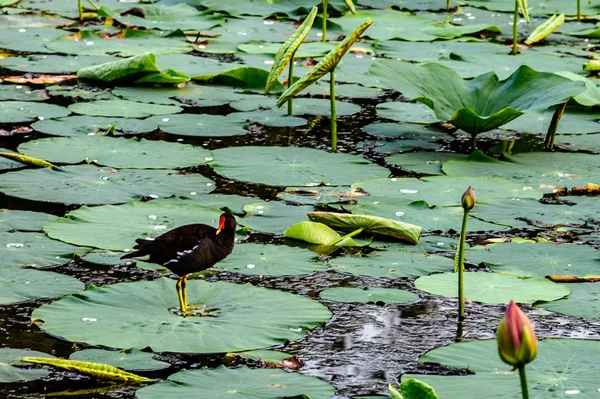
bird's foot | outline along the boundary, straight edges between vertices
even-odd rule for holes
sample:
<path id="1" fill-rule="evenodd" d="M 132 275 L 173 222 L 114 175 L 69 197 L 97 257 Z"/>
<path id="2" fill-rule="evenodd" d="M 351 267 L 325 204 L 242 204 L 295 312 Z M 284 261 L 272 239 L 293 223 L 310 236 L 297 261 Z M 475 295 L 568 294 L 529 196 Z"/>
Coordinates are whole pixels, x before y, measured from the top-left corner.
<path id="1" fill-rule="evenodd" d="M 188 312 L 190 316 L 215 316 L 210 314 L 211 312 L 219 310 L 218 308 L 211 308 L 203 304 L 194 304 L 192 305 L 188 305 L 187 308 L 187 312 Z"/>

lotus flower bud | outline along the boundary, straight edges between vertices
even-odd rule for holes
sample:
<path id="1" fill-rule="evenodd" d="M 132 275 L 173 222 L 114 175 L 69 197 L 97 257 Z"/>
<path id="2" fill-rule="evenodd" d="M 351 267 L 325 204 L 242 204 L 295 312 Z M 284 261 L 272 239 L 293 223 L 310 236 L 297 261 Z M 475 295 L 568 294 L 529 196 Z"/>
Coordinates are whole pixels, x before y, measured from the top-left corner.
<path id="1" fill-rule="evenodd" d="M 537 354 L 537 340 L 531 322 L 519 307 L 512 301 L 511 301 L 499 326 L 497 333 L 498 350 L 500 358 L 506 363 L 516 368 L 524 365 L 534 360 Z"/>
<path id="2" fill-rule="evenodd" d="M 475 194 L 470 185 L 465 191 L 462 196 L 461 203 L 464 210 L 469 211 L 475 206 L 476 200 Z"/>

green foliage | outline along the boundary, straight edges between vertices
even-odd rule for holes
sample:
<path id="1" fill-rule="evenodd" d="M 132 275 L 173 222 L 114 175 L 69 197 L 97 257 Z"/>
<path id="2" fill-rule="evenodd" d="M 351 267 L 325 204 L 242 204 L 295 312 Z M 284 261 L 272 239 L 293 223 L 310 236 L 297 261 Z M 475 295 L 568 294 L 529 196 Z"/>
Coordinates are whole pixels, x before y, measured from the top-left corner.
<path id="1" fill-rule="evenodd" d="M 48 365 L 55 367 L 82 374 L 89 375 L 98 379 L 114 381 L 143 382 L 152 381 L 151 379 L 133 374 L 108 365 L 83 361 L 64 359 L 29 357 L 22 357 L 21 362 Z"/>

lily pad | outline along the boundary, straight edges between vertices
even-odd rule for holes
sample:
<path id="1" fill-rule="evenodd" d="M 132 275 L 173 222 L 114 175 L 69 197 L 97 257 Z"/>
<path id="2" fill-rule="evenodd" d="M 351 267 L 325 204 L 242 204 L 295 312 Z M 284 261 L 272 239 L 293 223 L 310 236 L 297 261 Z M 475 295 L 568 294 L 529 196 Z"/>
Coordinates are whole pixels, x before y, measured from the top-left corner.
<path id="1" fill-rule="evenodd" d="M 383 103 L 376 106 L 378 117 L 389 119 L 400 122 L 420 123 L 424 124 L 436 122 L 439 120 L 430 108 L 423 104 L 419 103 L 390 102 L 388 103 Z"/>
<path id="2" fill-rule="evenodd" d="M 400 304 L 413 302 L 419 299 L 419 296 L 411 292 L 403 290 L 391 288 L 370 287 L 362 288 L 350 288 L 341 287 L 337 288 L 330 288 L 320 292 L 320 297 L 327 300 L 339 302 L 354 303 L 371 303 Z"/>
<path id="3" fill-rule="evenodd" d="M 330 260 L 330 263 L 333 268 L 341 272 L 346 272 L 351 274 L 375 277 L 398 278 L 413 278 L 427 275 L 434 272 L 452 271 L 454 263 L 452 259 L 436 255 L 427 255 L 423 253 L 403 251 L 391 251 L 379 251 L 363 257 L 341 257 Z"/>
<path id="4" fill-rule="evenodd" d="M 201 397 L 214 398 L 227 397 L 231 395 L 259 399 L 269 399 L 309 397 L 313 399 L 326 399 L 334 395 L 335 391 L 333 387 L 315 377 L 310 377 L 297 373 L 289 373 L 279 369 L 250 369 L 244 366 L 239 368 L 231 369 L 221 366 L 216 369 L 208 369 L 188 371 L 184 370 L 169 377 L 166 381 L 140 389 L 135 394 L 141 399 L 156 399 L 168 397 L 176 397 L 182 399 L 189 399 Z"/>
<path id="5" fill-rule="evenodd" d="M 174 114 L 183 111 L 181 107 L 170 105 L 163 105 L 143 103 L 125 100 L 99 100 L 99 101 L 76 103 L 69 106 L 69 110 L 75 113 L 79 114 L 95 116 L 132 118 L 141 118 L 156 115 Z"/>
<path id="6" fill-rule="evenodd" d="M 158 125 L 160 130 L 166 133 L 187 136 L 214 137 L 218 137 L 240 135 L 250 133 L 243 127 L 248 124 L 230 115 L 229 116 L 202 114 L 177 114 L 179 115 L 155 116 L 145 120 L 149 122 Z"/>
<path id="7" fill-rule="evenodd" d="M 425 174 L 443 174 L 442 169 L 442 164 L 448 160 L 468 158 L 466 155 L 447 152 L 414 152 L 389 156 L 385 158 L 386 162 L 397 165 L 403 168 L 403 169 Z"/>
<path id="8" fill-rule="evenodd" d="M 200 147 L 167 142 L 119 138 L 103 136 L 76 136 L 70 137 L 42 139 L 34 140 L 20 145 L 18 149 L 22 154 L 56 163 L 74 164 L 82 161 L 119 168 L 152 169 L 159 169 L 180 168 L 203 164 L 209 159 L 210 152 Z M 65 148 L 69 148 L 69 151 L 61 151 Z"/>
<path id="9" fill-rule="evenodd" d="M 73 259 L 75 253 L 82 255 L 90 249 L 86 248 L 81 248 L 48 238 L 45 234 L 41 233 L 25 232 L 16 231 L 18 232 L 0 232 L 0 259 L 1 257 L 0 266 L 22 267 L 26 266 L 33 267 L 44 267 L 61 264 L 65 264 Z"/>
<path id="10" fill-rule="evenodd" d="M 218 264 L 218 267 L 232 272 L 236 272 L 244 274 L 267 276 L 284 276 L 306 274 L 311 274 L 315 272 L 324 270 L 328 267 L 320 262 L 315 262 L 315 255 L 306 249 L 281 245 L 241 244 L 235 246 L 232 254 Z"/>
<path id="11" fill-rule="evenodd" d="M 301 221 L 306 220 L 306 215 L 315 209 L 311 206 L 297 206 L 287 205 L 279 201 L 253 201 L 249 201 L 244 205 L 243 209 L 246 214 L 244 218 L 239 220 L 239 223 L 252 230 L 280 235 L 284 233 L 290 226 Z"/>
<path id="12" fill-rule="evenodd" d="M 119 348 L 143 348 L 148 346 L 158 352 L 212 353 L 233 352 L 266 347 L 301 338 L 308 330 L 322 324 L 332 316 L 327 308 L 314 300 L 276 290 L 222 282 L 188 281 L 187 290 L 190 304 L 201 302 L 212 309 L 210 317 L 181 317 L 168 310 L 178 305 L 174 280 L 163 278 L 157 280 L 115 284 L 98 288 L 93 285 L 83 292 L 40 307 L 33 312 L 32 317 L 45 320 L 44 331 L 67 340 Z"/>
<path id="13" fill-rule="evenodd" d="M 20 198 L 58 203 L 85 204 L 106 204 L 123 203 L 144 197 L 155 198 L 164 198 L 174 195 L 187 195 L 190 191 L 190 187 L 196 192 L 210 192 L 214 187 L 212 181 L 198 174 L 179 174 L 175 171 L 163 170 L 147 170 L 125 169 L 119 170 L 91 165 L 77 165 L 58 168 L 28 169 L 0 175 L 0 190 L 6 194 Z"/>
<path id="14" fill-rule="evenodd" d="M 56 219 L 56 216 L 50 214 L 39 212 L 26 211 L 6 209 L 0 209 L 0 230 L 5 230 L 9 231 L 13 230 L 24 231 L 42 231 L 44 225 L 51 222 Z"/>
<path id="15" fill-rule="evenodd" d="M 600 319 L 600 292 L 598 283 L 574 283 L 572 284 L 565 284 L 570 288 L 571 292 L 567 298 L 552 302 L 548 302 L 536 304 L 535 306 L 541 308 L 554 312 L 575 317 L 580 317 L 586 319 Z"/>
<path id="16" fill-rule="evenodd" d="M 468 399 L 520 398 L 521 394 L 518 371 L 512 369 L 501 361 L 497 354 L 497 342 L 493 340 L 480 340 L 455 344 L 435 349 L 422 356 L 419 361 L 439 363 L 445 366 L 467 369 L 475 374 L 463 376 L 441 376 L 405 374 L 401 379 L 417 378 L 432 386 L 441 399 L 459 397 Z M 549 394 L 556 397 L 570 396 L 569 392 L 584 397 L 593 398 L 597 393 L 596 377 L 597 373 L 599 348 L 598 341 L 582 339 L 546 339 L 539 342 L 537 358 L 527 366 L 528 386 L 531 397 L 544 397 Z"/>
<path id="17" fill-rule="evenodd" d="M 7 68 L 16 71 L 27 73 L 36 73 L 59 74 L 75 73 L 82 68 L 107 62 L 115 61 L 115 57 L 103 56 L 85 56 L 45 55 L 31 55 L 27 56 L 0 58 L 0 67 Z"/>
<path id="18" fill-rule="evenodd" d="M 591 247 L 568 244 L 539 243 L 523 242 L 521 243 L 508 243 L 488 245 L 484 247 L 478 246 L 469 249 L 466 257 L 469 261 L 478 263 L 482 262 L 497 272 L 524 277 L 566 276 L 585 277 L 600 277 L 600 252 Z"/>
<path id="19" fill-rule="evenodd" d="M 11 364 L 19 364 L 19 360 L 23 357 L 29 356 L 42 357 L 54 357 L 42 352 L 20 349 L 4 348 L 0 348 L 0 383 L 11 383 L 36 380 L 46 377 L 49 373 L 48 369 L 32 368 L 30 369 L 15 367 Z"/>
<path id="20" fill-rule="evenodd" d="M 494 273 L 476 272 L 464 272 L 465 298 L 471 301 L 492 304 L 505 304 L 512 300 L 516 302 L 529 304 L 539 301 L 552 301 L 568 296 L 570 291 L 566 285 L 554 283 L 544 278 L 521 278 L 514 276 Z M 415 287 L 426 292 L 450 298 L 457 298 L 457 283 L 458 273 L 442 273 L 433 275 L 420 277 L 415 281 Z"/>
<path id="21" fill-rule="evenodd" d="M 85 287 L 83 283 L 73 277 L 53 272 L 21 268 L 16 266 L 10 267 L 2 267 L 0 275 L 0 305 L 7 305 L 24 302 L 35 299 L 60 297 L 75 292 L 82 291 Z"/>
<path id="22" fill-rule="evenodd" d="M 29 87 L 20 85 L 0 85 L 0 101 L 45 101 L 49 98 L 45 90 L 33 90 Z"/>
<path id="23" fill-rule="evenodd" d="M 314 149 L 291 147 L 264 147 L 249 146 L 225 148 L 213 151 L 215 160 L 211 164 L 217 173 L 238 180 L 265 184 L 275 186 L 314 186 L 322 184 L 337 185 L 349 185 L 356 181 L 376 177 L 384 177 L 390 174 L 388 170 L 371 163 L 363 158 L 347 154 L 333 154 Z"/>
<path id="24" fill-rule="evenodd" d="M 145 352 L 135 349 L 130 349 L 119 351 L 110 351 L 102 349 L 85 349 L 74 353 L 69 356 L 69 360 L 74 360 L 105 364 L 125 370 L 132 371 L 154 371 L 168 368 L 172 365 L 166 362 L 155 360 L 153 353 Z"/>
<path id="25" fill-rule="evenodd" d="M 98 248 L 122 251 L 129 250 L 134 244 L 134 240 L 139 237 L 155 237 L 176 227 L 187 224 L 197 220 L 210 225 L 217 225 L 219 215 L 223 212 L 219 209 L 187 204 L 185 205 L 167 202 L 133 202 L 117 206 L 83 207 L 69 213 L 66 217 L 57 219 L 44 227 L 49 236 L 62 241 L 82 245 Z"/>
<path id="26" fill-rule="evenodd" d="M 32 126 L 35 130 L 47 134 L 57 136 L 76 136 L 83 135 L 102 134 L 108 131 L 111 126 L 115 126 L 115 130 L 114 134 L 135 134 L 148 133 L 157 129 L 157 125 L 147 120 L 134 119 L 130 118 L 120 118 L 85 116 L 72 116 L 47 120 L 47 119 L 33 123 Z"/>
<path id="27" fill-rule="evenodd" d="M 15 101 L 0 101 L 0 123 L 22 123 L 33 122 L 38 120 L 61 117 L 71 114 L 68 109 L 58 105 L 35 102 Z"/>
<path id="28" fill-rule="evenodd" d="M 322 223 L 307 221 L 303 221 L 295 224 L 285 231 L 283 235 L 284 237 L 302 241 L 312 244 L 316 244 L 328 246 L 360 246 L 352 238 L 348 237 L 344 238 L 334 230 L 328 226 Z"/>

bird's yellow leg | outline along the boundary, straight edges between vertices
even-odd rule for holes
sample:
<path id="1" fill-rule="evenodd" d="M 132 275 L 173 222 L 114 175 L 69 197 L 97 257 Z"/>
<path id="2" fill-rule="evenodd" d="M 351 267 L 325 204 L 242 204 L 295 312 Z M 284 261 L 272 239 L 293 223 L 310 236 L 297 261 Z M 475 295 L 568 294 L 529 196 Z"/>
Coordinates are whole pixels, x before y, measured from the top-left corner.
<path id="1" fill-rule="evenodd" d="M 188 305 L 187 296 L 187 289 L 186 291 L 187 281 L 188 275 L 187 274 L 182 277 L 182 281 L 181 285 L 182 289 L 182 296 L 183 302 L 185 306 L 186 311 L 188 310 L 187 303 Z"/>
<path id="2" fill-rule="evenodd" d="M 183 279 L 182 277 L 179 277 L 177 281 L 176 286 L 178 297 L 180 305 L 180 309 L 183 314 L 187 314 L 187 310 L 186 301 L 184 301 L 184 295 L 182 292 L 184 288 Z"/>

